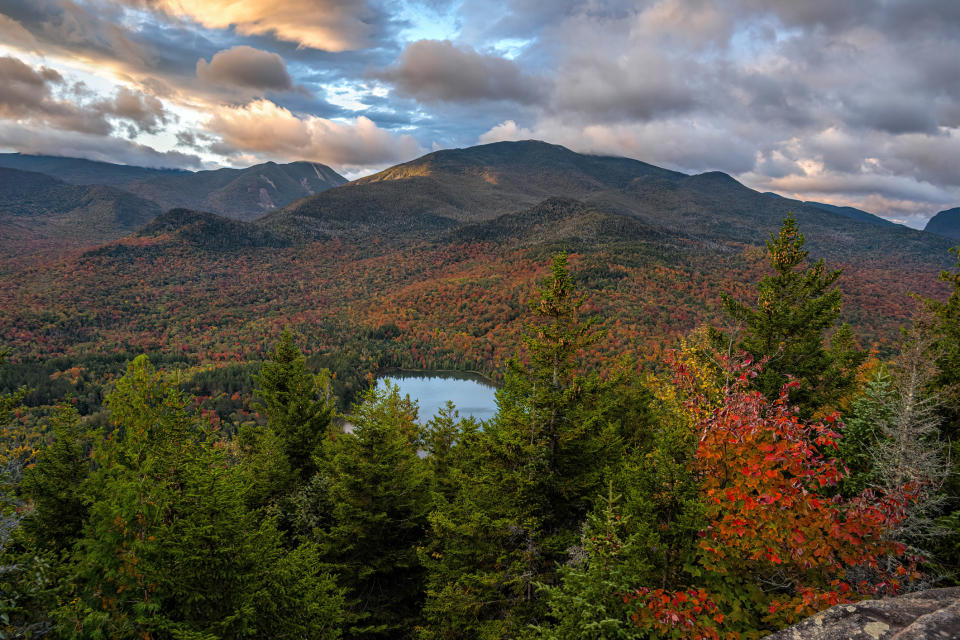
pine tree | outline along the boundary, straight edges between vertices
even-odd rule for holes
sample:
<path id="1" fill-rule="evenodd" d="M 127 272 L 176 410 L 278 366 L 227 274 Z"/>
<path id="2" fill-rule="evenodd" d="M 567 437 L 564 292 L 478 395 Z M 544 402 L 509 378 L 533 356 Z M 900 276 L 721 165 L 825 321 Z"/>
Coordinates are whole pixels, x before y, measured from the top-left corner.
<path id="1" fill-rule="evenodd" d="M 776 399 L 788 378 L 800 382 L 790 396 L 801 408 L 803 415 L 808 416 L 827 407 L 832 407 L 853 388 L 856 371 L 867 355 L 857 349 L 852 332 L 846 324 L 838 328 L 827 347 L 825 336 L 835 325 L 841 311 L 841 294 L 835 285 L 841 274 L 840 270 L 827 271 L 823 259 L 804 269 L 808 255 L 804 237 L 797 228 L 796 221 L 791 215 L 784 220 L 779 232 L 768 241 L 767 250 L 774 275 L 766 276 L 759 282 L 756 307 L 750 307 L 724 295 L 724 303 L 728 313 L 744 332 L 738 347 L 752 356 L 754 360 L 766 360 L 755 386 L 770 400 Z"/>
<path id="2" fill-rule="evenodd" d="M 577 544 L 582 523 L 604 483 L 604 474 L 621 442 L 618 418 L 627 413 L 607 400 L 612 384 L 577 374 L 576 357 L 580 350 L 598 339 L 592 321 L 582 321 L 578 314 L 583 299 L 576 297 L 564 254 L 554 256 L 551 269 L 530 305 L 536 319 L 527 327 L 523 340 L 528 363 L 512 360 L 497 396 L 498 414 L 475 439 L 466 437 L 461 445 L 460 492 L 431 515 L 431 538 L 420 557 L 428 567 L 428 596 L 424 637 L 437 638 L 510 636 L 543 618 L 545 607 L 536 592 L 536 583 L 554 583 L 557 564 L 564 561 L 568 550 Z"/>
<path id="3" fill-rule="evenodd" d="M 316 456 L 322 451 L 322 443 L 327 439 L 331 426 L 333 411 L 332 404 L 320 396 L 318 378 L 307 369 L 305 357 L 296 346 L 290 331 L 284 331 L 276 347 L 272 360 L 264 363 L 255 378 L 258 401 L 256 408 L 268 417 L 267 427 L 278 436 L 282 450 L 295 477 L 301 482 L 309 480 L 318 469 Z"/>
<path id="4" fill-rule="evenodd" d="M 423 597 L 423 579 L 416 548 L 422 543 L 431 503 L 429 466 L 418 454 L 422 443 L 416 405 L 400 395 L 397 386 L 391 385 L 383 389 L 372 388 L 359 401 L 349 419 L 353 431 L 341 434 L 331 446 L 328 487 L 331 508 L 329 529 L 320 533 L 319 542 L 327 560 L 333 564 L 340 576 L 340 584 L 346 588 L 350 615 L 348 635 L 354 637 L 407 638 L 418 620 Z"/>
<path id="5" fill-rule="evenodd" d="M 59 407 L 51 422 L 54 442 L 42 450 L 36 463 L 24 475 L 21 490 L 24 496 L 32 501 L 33 508 L 23 523 L 27 536 L 42 548 L 58 551 L 69 549 L 80 534 L 87 512 L 82 491 L 83 484 L 88 474 L 90 465 L 83 441 L 79 415 L 73 407 Z"/>
<path id="6" fill-rule="evenodd" d="M 938 372 L 932 384 L 944 394 L 943 429 L 944 435 L 952 442 L 960 441 L 960 246 L 950 250 L 957 255 L 958 260 L 955 271 L 945 270 L 940 273 L 939 279 L 953 287 L 951 294 L 946 302 L 940 303 L 928 301 L 938 320 L 937 330 L 940 338 L 934 348 L 935 360 Z"/>
<path id="7" fill-rule="evenodd" d="M 343 600 L 330 576 L 321 572 L 317 548 L 307 545 L 288 553 L 273 519 L 247 507 L 245 473 L 230 462 L 227 448 L 212 429 L 187 409 L 192 400 L 181 395 L 173 381 L 156 372 L 145 355 L 135 359 L 106 400 L 116 429 L 93 446 L 95 470 L 84 487 L 91 507 L 82 535 L 76 546 L 75 595 L 59 612 L 64 637 L 144 638 L 149 637 L 206 638 L 274 637 L 279 638 L 315 637 L 329 639 L 338 638 Z M 268 595 L 284 601 L 263 600 Z"/>

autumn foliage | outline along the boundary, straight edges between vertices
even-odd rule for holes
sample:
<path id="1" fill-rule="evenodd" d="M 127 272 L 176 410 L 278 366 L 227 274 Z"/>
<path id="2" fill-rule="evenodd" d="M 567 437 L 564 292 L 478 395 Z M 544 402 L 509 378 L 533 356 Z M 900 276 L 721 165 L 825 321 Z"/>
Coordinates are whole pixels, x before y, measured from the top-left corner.
<path id="1" fill-rule="evenodd" d="M 853 499 L 844 499 L 833 490 L 844 474 L 843 462 L 834 457 L 840 436 L 836 416 L 830 415 L 822 422 L 802 423 L 790 403 L 789 393 L 794 383 L 787 384 L 774 402 L 747 387 L 759 368 L 749 362 L 739 365 L 718 409 L 702 411 L 703 396 L 694 393 L 687 403 L 690 416 L 706 416 L 694 421 L 700 437 L 695 460 L 707 522 L 689 568 L 694 583 L 681 590 L 639 588 L 624 597 L 639 604 L 634 621 L 669 637 L 696 638 L 738 637 L 745 630 L 777 629 L 824 608 L 864 597 L 899 592 L 905 578 L 916 576 L 915 559 L 907 556 L 905 546 L 889 538 L 917 493 L 908 485 L 889 495 L 876 495 L 868 490 Z M 690 367 L 678 367 L 675 382 L 692 390 L 700 386 Z"/>

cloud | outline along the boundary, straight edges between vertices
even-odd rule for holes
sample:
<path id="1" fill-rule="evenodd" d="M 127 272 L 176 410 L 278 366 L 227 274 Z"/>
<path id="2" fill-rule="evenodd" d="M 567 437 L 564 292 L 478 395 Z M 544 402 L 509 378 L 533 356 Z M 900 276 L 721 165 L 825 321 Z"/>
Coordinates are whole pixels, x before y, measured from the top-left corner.
<path id="1" fill-rule="evenodd" d="M 5 87 L 0 96 L 0 118 L 27 124 L 41 124 L 58 129 L 108 136 L 113 130 L 112 120 L 119 120 L 132 127 L 134 132 L 141 131 L 156 133 L 171 119 L 161 101 L 155 97 L 120 86 L 113 97 L 97 100 L 87 100 L 91 92 L 82 84 L 69 85 L 58 71 L 45 66 L 34 68 L 15 57 L 0 57 L 0 83 Z"/>
<path id="2" fill-rule="evenodd" d="M 221 142 L 212 148 L 218 152 L 226 154 L 254 154 L 288 161 L 299 160 L 317 161 L 342 167 L 376 166 L 408 160 L 424 152 L 417 140 L 408 134 L 397 135 L 380 128 L 368 117 L 358 116 L 351 125 L 315 116 L 298 116 L 268 100 L 259 99 L 238 107 L 224 106 L 218 109 L 205 124 L 207 130 L 220 138 Z"/>
<path id="3" fill-rule="evenodd" d="M 483 144 L 506 141 L 528 140 L 534 138 L 534 134 L 530 129 L 518 127 L 515 121 L 511 120 L 507 120 L 495 126 L 488 131 L 480 135 L 478 139 L 478 143 Z"/>
<path id="4" fill-rule="evenodd" d="M 479 53 L 471 48 L 457 45 L 447 40 L 420 40 L 407 45 L 396 64 L 374 74 L 377 78 L 392 83 L 401 94 L 414 97 L 422 102 L 458 102 L 507 100 L 521 104 L 531 104 L 539 101 L 544 91 L 543 81 L 523 72 L 517 63 L 497 56 Z"/>
<path id="5" fill-rule="evenodd" d="M 244 45 L 240 45 L 216 53 L 209 62 L 203 59 L 198 60 L 196 67 L 196 75 L 201 81 L 217 85 L 229 85 L 264 90 L 287 91 L 294 89 L 294 85 L 283 58 L 278 54 L 260 50 Z"/>
<path id="6" fill-rule="evenodd" d="M 411 157 L 429 142 L 441 148 L 494 140 L 537 137 L 585 151 L 627 155 L 685 171 L 724 170 L 759 188 L 807 189 L 818 197 L 904 217 L 960 204 L 960 22 L 958 0 L 588 0 L 504 0 L 494 12 L 484 0 L 414 0 L 398 4 L 374 0 L 244 0 L 3 0 L 0 5 L 0 37 L 5 49 L 39 52 L 44 58 L 24 57 L 30 73 L 5 65 L 0 101 L 6 121 L 27 127 L 131 137 L 144 131 L 210 159 L 233 162 L 296 158 L 389 162 Z M 77 86 L 79 79 L 102 93 L 94 95 Z"/>
<path id="7" fill-rule="evenodd" d="M 174 151 L 158 151 L 148 146 L 120 138 L 78 132 L 49 130 L 48 128 L 0 122 L 0 147 L 14 148 L 23 153 L 78 157 L 110 162 L 160 168 L 201 168 L 203 164 L 198 156 Z"/>
<path id="8" fill-rule="evenodd" d="M 162 102 L 154 96 L 141 93 L 120 85 L 113 98 L 96 102 L 92 106 L 96 112 L 129 121 L 139 130 L 149 133 L 159 133 L 162 126 L 167 124 L 172 118 L 166 111 Z"/>
<path id="9" fill-rule="evenodd" d="M 369 5 L 361 0 L 246 0 L 240 2 L 236 0 L 125 0 L 126 4 L 150 9 L 172 18 L 188 18 L 208 28 L 225 29 L 232 27 L 241 35 L 268 35 L 306 47 L 333 52 L 338 52 L 370 46 L 377 16 Z"/>
<path id="10" fill-rule="evenodd" d="M 4 88 L 0 95 L 0 118 L 11 120 L 22 123 L 41 123 L 54 128 L 106 135 L 112 128 L 100 112 L 83 110 L 71 102 L 55 98 L 53 90 L 65 87 L 64 77 L 57 71 L 48 67 L 34 68 L 14 57 L 0 57 L 0 83 Z"/>
<path id="11" fill-rule="evenodd" d="M 35 37 L 22 25 L 17 21 L 5 15 L 0 14 L 0 41 L 7 45 L 28 51 L 38 51 L 38 43 Z"/>
<path id="12" fill-rule="evenodd" d="M 508 140 L 536 139 L 547 140 L 582 153 L 592 153 L 637 158 L 672 169 L 692 173 L 719 169 L 734 173 L 750 170 L 756 164 L 755 149 L 751 141 L 732 137 L 724 126 L 716 124 L 693 125 L 682 119 L 655 123 L 599 124 L 579 126 L 563 118 L 547 118 L 539 121 L 530 128 L 519 127 L 512 121 L 505 121 L 479 136 L 478 142 L 483 143 Z"/>

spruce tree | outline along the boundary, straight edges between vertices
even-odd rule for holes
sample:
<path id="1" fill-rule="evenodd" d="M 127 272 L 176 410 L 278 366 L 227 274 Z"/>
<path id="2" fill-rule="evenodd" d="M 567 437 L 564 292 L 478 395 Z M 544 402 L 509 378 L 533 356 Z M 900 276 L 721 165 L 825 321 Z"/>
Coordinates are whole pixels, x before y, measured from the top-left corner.
<path id="1" fill-rule="evenodd" d="M 320 533 L 319 542 L 327 560 L 333 564 L 347 593 L 349 614 L 347 636 L 354 637 L 408 638 L 418 621 L 423 598 L 423 576 L 416 549 L 422 542 L 431 503 L 431 485 L 428 463 L 418 454 L 422 443 L 416 405 L 400 395 L 397 387 L 392 385 L 384 389 L 373 388 L 363 395 L 348 419 L 353 428 L 339 436 L 330 447 L 329 479 L 326 484 L 331 508 L 329 529 Z"/>
<path id="2" fill-rule="evenodd" d="M 421 556 L 428 569 L 425 638 L 510 637 L 543 618 L 545 605 L 536 595 L 537 583 L 553 583 L 557 566 L 579 539 L 580 526 L 603 485 L 604 472 L 620 443 L 615 404 L 604 401 L 611 385 L 577 373 L 576 358 L 580 350 L 598 338 L 592 322 L 578 317 L 582 299 L 575 294 L 565 255 L 558 254 L 530 305 L 535 319 L 526 329 L 523 341 L 528 361 L 512 360 L 497 396 L 498 414 L 476 438 L 464 438 L 460 457 L 460 490 L 452 500 L 431 514 L 431 536 Z"/>
<path id="3" fill-rule="evenodd" d="M 771 400 L 777 398 L 783 385 L 792 378 L 800 384 L 791 394 L 791 399 L 801 407 L 802 414 L 808 416 L 825 407 L 832 407 L 853 387 L 856 371 L 867 355 L 857 349 L 852 332 L 847 325 L 840 326 L 827 346 L 826 335 L 835 326 L 841 311 L 841 294 L 836 285 L 842 270 L 828 271 L 822 259 L 805 268 L 809 251 L 804 249 L 805 239 L 798 229 L 795 219 L 790 214 L 783 222 L 777 235 L 772 235 L 767 244 L 767 251 L 774 274 L 763 277 L 758 286 L 756 306 L 751 307 L 724 296 L 725 309 L 744 332 L 738 347 L 757 360 L 767 360 L 755 383 L 755 387 Z"/>
<path id="4" fill-rule="evenodd" d="M 951 294 L 945 303 L 930 302 L 938 321 L 937 328 L 939 339 L 934 349 L 935 359 L 938 373 L 932 384 L 943 393 L 945 398 L 943 432 L 946 437 L 955 443 L 960 437 L 960 246 L 950 250 L 959 257 L 955 271 L 945 270 L 940 273 L 939 279 L 952 287 Z"/>
<path id="5" fill-rule="evenodd" d="M 317 470 L 317 456 L 322 450 L 322 444 L 329 434 L 333 413 L 332 405 L 320 396 L 317 377 L 308 370 L 305 357 L 294 343 L 292 335 L 289 331 L 284 331 L 277 345 L 272 359 L 263 364 L 259 373 L 254 377 L 256 384 L 255 393 L 260 401 L 254 406 L 268 418 L 267 427 L 275 433 L 292 472 L 299 481 L 307 481 Z"/>
<path id="6" fill-rule="evenodd" d="M 87 512 L 82 490 L 90 465 L 83 440 L 79 413 L 72 407 L 59 407 L 51 422 L 54 441 L 41 451 L 36 463 L 25 472 L 21 487 L 22 494 L 32 502 L 33 509 L 25 519 L 23 525 L 27 536 L 42 548 L 60 551 L 69 549 L 80 534 Z"/>
<path id="7" fill-rule="evenodd" d="M 959 257 L 955 270 L 943 270 L 938 278 L 952 287 L 951 295 L 945 302 L 927 301 L 937 320 L 936 332 L 938 339 L 933 349 L 933 356 L 936 367 L 936 374 L 930 385 L 933 392 L 939 393 L 943 400 L 941 411 L 941 437 L 954 452 L 960 440 L 960 246 L 950 250 Z M 951 454 L 952 468 L 944 487 L 944 513 L 939 523 L 948 533 L 940 543 L 937 550 L 938 559 L 944 566 L 944 571 L 951 574 L 954 582 L 960 581 L 960 456 Z"/>
<path id="8" fill-rule="evenodd" d="M 448 401 L 444 407 L 423 426 L 423 449 L 426 461 L 429 467 L 435 503 L 447 503 L 454 498 L 462 481 L 461 477 L 463 446 L 459 446 L 466 440 L 475 437 L 481 425 L 472 417 L 461 419 L 453 403 Z"/>
<path id="9" fill-rule="evenodd" d="M 106 400 L 116 429 L 94 445 L 94 470 L 84 487 L 89 503 L 89 516 L 75 548 L 74 596 L 59 610 L 63 637 L 158 638 L 231 638 L 256 637 L 333 639 L 339 636 L 343 599 L 330 576 L 322 572 L 317 548 L 308 544 L 287 552 L 274 520 L 246 505 L 246 478 L 243 470 L 231 463 L 227 448 L 214 431 L 188 409 L 193 400 L 182 395 L 170 379 L 156 372 L 145 355 L 135 359 Z"/>

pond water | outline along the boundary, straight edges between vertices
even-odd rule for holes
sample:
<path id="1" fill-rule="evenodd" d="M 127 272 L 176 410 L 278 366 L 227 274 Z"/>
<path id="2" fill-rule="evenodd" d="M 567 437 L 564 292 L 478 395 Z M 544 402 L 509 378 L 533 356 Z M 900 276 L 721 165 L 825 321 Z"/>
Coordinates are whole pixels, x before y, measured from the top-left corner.
<path id="1" fill-rule="evenodd" d="M 399 372 L 382 376 L 376 382 L 376 388 L 383 389 L 385 379 L 398 386 L 401 396 L 409 395 L 411 399 L 418 402 L 420 422 L 425 423 L 432 417 L 449 401 L 453 402 L 461 417 L 472 416 L 479 420 L 488 420 L 496 414 L 495 387 L 486 379 L 478 375 L 456 372 Z"/>

